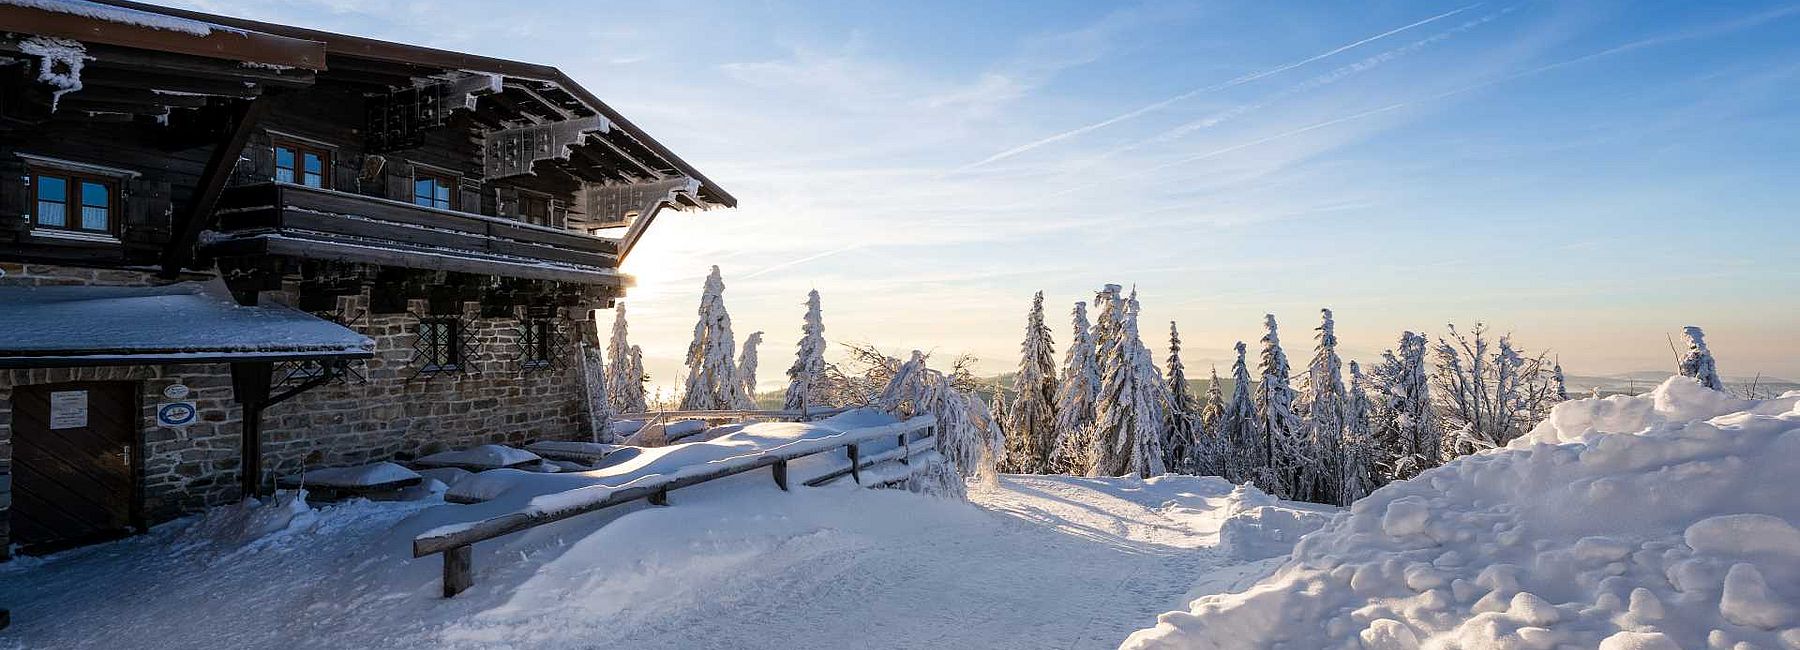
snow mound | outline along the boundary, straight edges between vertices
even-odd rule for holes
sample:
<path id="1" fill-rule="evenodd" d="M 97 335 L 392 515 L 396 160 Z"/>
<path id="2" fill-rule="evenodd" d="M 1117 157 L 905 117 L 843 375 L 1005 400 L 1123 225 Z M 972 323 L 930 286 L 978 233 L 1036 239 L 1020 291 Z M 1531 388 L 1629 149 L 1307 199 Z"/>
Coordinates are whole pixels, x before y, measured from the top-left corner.
<path id="1" fill-rule="evenodd" d="M 421 478 L 421 474 L 390 462 L 379 462 L 362 466 L 316 469 L 303 473 L 297 480 L 301 485 L 335 489 L 360 488 L 403 483 Z"/>
<path id="2" fill-rule="evenodd" d="M 1800 648 L 1800 502 L 1791 479 L 1800 471 L 1800 392 L 1769 400 L 1738 400 L 1675 376 L 1647 395 L 1566 402 L 1530 434 L 1499 450 L 1470 456 L 1375 492 L 1301 542 L 1273 575 L 1242 592 L 1201 597 L 1126 640 L 1125 648 L 1617 648 Z"/>
<path id="3" fill-rule="evenodd" d="M 1325 512 L 1278 506 L 1258 506 L 1233 514 L 1223 522 L 1220 531 L 1220 549 L 1241 560 L 1253 561 L 1288 554 L 1301 537 L 1323 527 L 1332 516 Z"/>
<path id="4" fill-rule="evenodd" d="M 317 513 L 306 503 L 306 490 L 284 491 L 266 500 L 246 499 L 237 504 L 209 509 L 195 519 L 193 523 L 174 538 L 169 546 L 178 553 L 211 554 L 226 558 L 240 551 L 251 551 L 279 544 L 280 538 L 309 528 L 318 520 Z"/>
<path id="5" fill-rule="evenodd" d="M 441 452 L 416 459 L 415 464 L 422 467 L 456 467 L 476 471 L 522 465 L 540 460 L 538 455 L 529 451 L 496 444 L 487 444 L 467 449 Z"/>

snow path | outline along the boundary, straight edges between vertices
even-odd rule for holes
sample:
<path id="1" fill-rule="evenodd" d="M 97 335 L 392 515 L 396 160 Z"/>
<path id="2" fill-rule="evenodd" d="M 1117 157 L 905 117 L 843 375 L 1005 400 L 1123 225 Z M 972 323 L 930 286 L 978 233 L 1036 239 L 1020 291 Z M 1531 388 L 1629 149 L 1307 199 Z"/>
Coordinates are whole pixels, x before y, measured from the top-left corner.
<path id="1" fill-rule="evenodd" d="M 1244 564 L 1215 549 L 1231 486 L 1214 478 L 1170 477 L 1149 480 L 1006 476 L 995 486 L 974 486 L 969 504 L 898 492 L 836 487 L 779 492 L 766 480 L 717 482 L 672 494 L 673 508 L 632 508 L 618 515 L 579 518 L 477 547 L 475 587 L 452 601 L 436 598 L 438 558 L 409 561 L 404 547 L 412 535 L 468 510 L 424 504 L 354 502 L 300 515 L 288 529 L 241 548 L 205 543 L 180 522 L 123 542 L 0 566 L 0 602 L 13 608 L 14 627 L 0 634 L 0 647 L 722 648 L 855 647 L 902 648 L 1111 648 L 1131 632 L 1197 595 L 1244 585 L 1275 567 L 1268 561 Z"/>

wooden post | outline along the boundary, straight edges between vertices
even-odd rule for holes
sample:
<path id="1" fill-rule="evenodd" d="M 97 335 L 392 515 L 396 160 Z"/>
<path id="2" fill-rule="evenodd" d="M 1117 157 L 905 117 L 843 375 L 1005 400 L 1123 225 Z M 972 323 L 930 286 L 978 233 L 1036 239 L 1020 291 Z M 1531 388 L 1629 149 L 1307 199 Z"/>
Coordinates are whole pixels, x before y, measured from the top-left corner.
<path id="1" fill-rule="evenodd" d="M 665 506 L 669 505 L 667 489 L 661 489 L 647 496 L 647 500 L 650 504 L 658 506 Z"/>
<path id="2" fill-rule="evenodd" d="M 780 460 L 771 465 L 772 469 L 774 480 L 781 490 L 785 491 L 789 491 L 787 460 Z"/>
<path id="3" fill-rule="evenodd" d="M 902 432 L 898 437 L 898 443 L 902 451 L 902 455 L 899 461 L 902 465 L 910 465 L 910 450 L 907 433 Z"/>
<path id="4" fill-rule="evenodd" d="M 449 598 L 453 597 L 472 586 L 472 546 L 468 545 L 449 548 L 442 553 L 443 559 L 443 573 L 442 580 L 444 597 Z"/>
<path id="5" fill-rule="evenodd" d="M 242 405 L 241 438 L 240 478 L 242 497 L 261 496 L 262 489 L 261 476 L 262 468 L 261 429 L 263 409 L 269 404 L 272 380 L 272 363 L 264 361 L 250 361 L 230 364 L 234 398 Z"/>
<path id="6" fill-rule="evenodd" d="M 862 482 L 861 475 L 859 446 L 855 444 L 851 444 L 847 446 L 847 454 L 851 464 L 851 473 L 854 482 L 860 485 Z"/>

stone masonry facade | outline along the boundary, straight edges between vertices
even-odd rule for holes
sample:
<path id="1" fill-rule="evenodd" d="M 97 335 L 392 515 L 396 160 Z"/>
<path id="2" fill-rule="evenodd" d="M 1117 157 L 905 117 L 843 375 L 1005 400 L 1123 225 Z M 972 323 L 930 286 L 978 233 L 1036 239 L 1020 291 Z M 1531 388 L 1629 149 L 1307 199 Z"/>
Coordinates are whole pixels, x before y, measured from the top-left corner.
<path id="1" fill-rule="evenodd" d="M 475 344 L 465 351 L 465 372 L 422 373 L 416 358 L 418 314 L 427 313 L 425 301 L 411 301 L 408 314 L 369 313 L 369 292 L 338 298 L 338 313 L 345 325 L 375 340 L 374 358 L 353 363 L 351 376 L 312 389 L 265 410 L 263 421 L 264 481 L 309 470 L 415 457 L 439 451 L 488 443 L 520 444 L 543 439 L 586 439 L 588 433 L 579 341 L 592 333 L 586 309 L 559 308 L 553 321 L 559 333 L 558 361 L 541 368 L 522 363 L 519 318 L 481 318 L 476 303 L 464 303 L 463 320 Z M 11 493 L 11 393 L 14 386 L 81 381 L 138 381 L 142 410 L 136 499 L 148 524 L 240 499 L 242 410 L 233 397 L 228 364 L 161 365 L 0 370 L 0 558 L 5 554 Z M 0 264 L 0 284 L 149 286 L 160 283 L 152 274 L 40 265 Z M 163 388 L 178 383 L 188 386 L 200 412 L 197 423 L 178 429 L 156 426 L 154 409 L 164 401 Z M 291 305 L 281 291 L 264 295 Z M 284 370 L 278 365 L 275 380 L 282 381 Z"/>

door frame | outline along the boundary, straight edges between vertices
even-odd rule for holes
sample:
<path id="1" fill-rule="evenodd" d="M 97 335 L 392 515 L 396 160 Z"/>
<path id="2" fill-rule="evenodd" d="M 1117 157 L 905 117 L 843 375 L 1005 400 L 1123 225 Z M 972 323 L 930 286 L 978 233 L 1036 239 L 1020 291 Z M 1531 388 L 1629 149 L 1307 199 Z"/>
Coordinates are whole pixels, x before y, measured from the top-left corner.
<path id="1" fill-rule="evenodd" d="M 81 380 L 13 385 L 11 391 L 12 421 L 8 422 L 14 449 L 17 449 L 20 432 L 17 425 L 17 396 L 21 389 L 52 391 L 60 387 L 89 386 L 96 384 L 120 385 L 129 391 L 128 408 L 131 415 L 127 420 L 131 425 L 131 430 L 126 437 L 129 443 L 130 457 L 128 464 L 127 516 L 126 532 L 121 538 L 142 534 L 148 531 L 144 505 L 144 486 L 145 410 L 144 381 L 130 379 L 108 380 Z M 18 548 L 21 555 L 40 555 L 111 540 L 111 538 L 56 541 Z M 9 508 L 6 515 L 10 518 L 13 508 Z M 15 540 L 7 539 L 5 543 L 13 544 Z M 11 461 L 17 463 L 16 457 Z"/>

